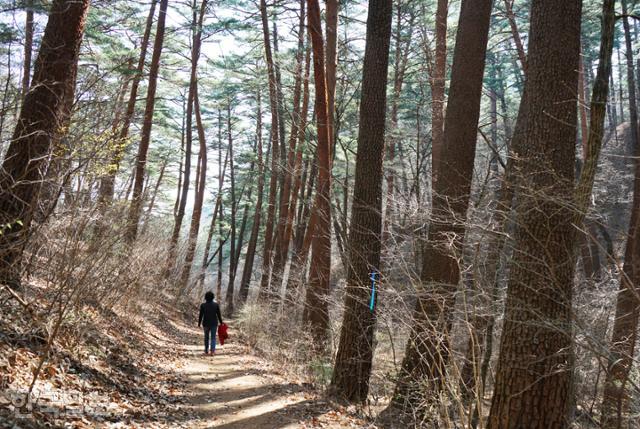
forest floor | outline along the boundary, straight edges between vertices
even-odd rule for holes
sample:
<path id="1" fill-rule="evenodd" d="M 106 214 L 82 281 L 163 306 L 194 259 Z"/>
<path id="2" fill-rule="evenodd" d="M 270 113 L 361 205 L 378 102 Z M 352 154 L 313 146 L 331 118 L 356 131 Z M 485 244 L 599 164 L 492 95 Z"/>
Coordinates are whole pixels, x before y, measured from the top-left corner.
<path id="1" fill-rule="evenodd" d="M 0 289 L 0 302 L 3 307 L 0 317 L 0 428 L 64 427 L 69 428 L 266 428 L 376 428 L 373 424 L 358 418 L 354 411 L 327 400 L 320 390 L 289 372 L 256 355 L 242 341 L 242 333 L 235 331 L 233 321 L 229 322 L 230 342 L 219 348 L 215 356 L 203 356 L 200 330 L 195 326 L 193 314 L 180 313 L 167 304 L 145 311 L 150 317 L 132 317 L 128 311 L 99 310 L 99 306 L 85 306 L 78 316 L 68 316 L 47 353 L 45 340 L 48 329 L 40 327 L 38 314 L 48 316 L 46 290 L 33 286 L 24 295 L 29 297 L 21 304 Z M 47 356 L 29 401 L 25 403 L 26 393 L 42 356 Z M 26 312 L 24 302 L 31 308 Z"/>

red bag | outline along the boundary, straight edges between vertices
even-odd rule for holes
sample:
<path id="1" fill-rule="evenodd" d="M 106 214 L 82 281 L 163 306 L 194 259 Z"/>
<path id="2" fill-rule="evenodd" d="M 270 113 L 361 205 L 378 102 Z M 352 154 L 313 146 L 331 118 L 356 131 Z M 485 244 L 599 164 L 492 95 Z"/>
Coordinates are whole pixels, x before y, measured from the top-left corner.
<path id="1" fill-rule="evenodd" d="M 228 326 L 224 323 L 223 323 L 219 325 L 218 330 L 218 338 L 221 345 L 224 345 L 225 341 L 228 337 Z"/>

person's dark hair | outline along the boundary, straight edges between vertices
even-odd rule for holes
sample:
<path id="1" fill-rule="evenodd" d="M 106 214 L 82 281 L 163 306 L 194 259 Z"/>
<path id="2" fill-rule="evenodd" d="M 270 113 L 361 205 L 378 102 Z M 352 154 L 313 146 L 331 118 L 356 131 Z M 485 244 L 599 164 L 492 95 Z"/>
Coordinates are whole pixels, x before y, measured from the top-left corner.
<path id="1" fill-rule="evenodd" d="M 208 301 L 213 301 L 213 300 L 215 296 L 213 292 L 209 291 L 205 293 L 205 300 Z"/>

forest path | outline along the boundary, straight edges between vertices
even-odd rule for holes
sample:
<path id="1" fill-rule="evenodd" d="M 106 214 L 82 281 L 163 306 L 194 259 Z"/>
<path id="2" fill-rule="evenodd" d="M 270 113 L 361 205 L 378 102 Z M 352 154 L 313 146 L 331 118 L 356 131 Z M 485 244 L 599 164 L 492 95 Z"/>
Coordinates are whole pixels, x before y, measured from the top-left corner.
<path id="1" fill-rule="evenodd" d="M 185 423 L 191 429 L 215 428 L 230 429 L 349 428 L 375 428 L 342 408 L 331 403 L 309 385 L 286 378 L 281 370 L 268 361 L 252 354 L 250 348 L 238 341 L 231 320 L 229 331 L 231 341 L 223 346 L 218 345 L 215 356 L 203 355 L 202 334 L 200 330 L 179 322 L 173 325 L 181 334 L 174 337 L 178 349 L 172 367 L 182 381 L 182 397 L 180 401 L 182 410 L 189 418 Z"/>
<path id="2" fill-rule="evenodd" d="M 193 428 L 223 428 L 227 429 L 254 428 L 296 428 L 305 426 L 304 420 L 314 420 L 317 404 L 314 395 L 298 384 L 288 383 L 264 369 L 263 364 L 259 359 L 248 354 L 245 346 L 233 343 L 218 347 L 216 356 L 206 356 L 202 354 L 201 346 L 185 345 L 185 356 L 188 361 L 180 370 L 186 381 L 185 390 L 188 396 L 186 406 L 192 409 L 190 413 L 198 417 Z"/>

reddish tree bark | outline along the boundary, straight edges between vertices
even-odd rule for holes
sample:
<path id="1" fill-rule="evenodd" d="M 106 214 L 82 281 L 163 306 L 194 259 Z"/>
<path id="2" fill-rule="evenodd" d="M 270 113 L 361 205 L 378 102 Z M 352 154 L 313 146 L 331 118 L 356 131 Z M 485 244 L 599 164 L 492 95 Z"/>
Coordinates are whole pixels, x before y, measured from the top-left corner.
<path id="1" fill-rule="evenodd" d="M 313 56 L 313 62 L 315 89 L 315 100 L 316 122 L 318 137 L 317 151 L 318 173 L 317 188 L 314 205 L 314 211 L 318 214 L 312 238 L 312 258 L 303 319 L 308 325 L 319 349 L 324 349 L 327 345 L 327 339 L 329 323 L 327 299 L 330 285 L 331 251 L 331 210 L 330 203 L 331 181 L 331 140 L 329 134 L 326 75 L 324 52 L 324 43 L 320 15 L 320 8 L 317 0 L 307 0 L 308 16 L 308 25 L 311 37 Z"/>
<path id="2" fill-rule="evenodd" d="M 64 103 L 74 91 L 79 48 L 83 35 L 89 0 L 55 0 L 52 5 L 35 66 L 31 89 L 25 97 L 17 124 L 4 160 L 0 173 L 0 282 L 13 287 L 20 287 L 21 263 L 24 246 L 29 237 L 31 220 L 44 173 L 46 169 L 51 150 L 51 143 L 64 119 Z"/>
<path id="3" fill-rule="evenodd" d="M 289 247 L 289 238 L 286 234 L 289 232 L 288 223 L 291 200 L 291 189 L 295 167 L 296 155 L 296 147 L 299 136 L 299 128 L 301 124 L 301 100 L 303 65 L 304 55 L 304 40 L 305 0 L 300 0 L 300 12 L 298 28 L 298 43 L 296 55 L 296 62 L 291 130 L 289 137 L 289 144 L 286 168 L 282 170 L 283 182 L 281 193 L 279 215 L 275 256 L 273 266 L 272 281 L 276 282 L 276 288 L 280 285 L 287 258 Z"/>
<path id="4" fill-rule="evenodd" d="M 515 15 L 513 11 L 513 6 L 514 0 L 504 0 L 505 10 L 512 34 L 518 56 L 519 61 L 520 61 L 523 73 L 526 77 L 527 71 L 527 57 L 517 24 L 515 19 Z"/>

